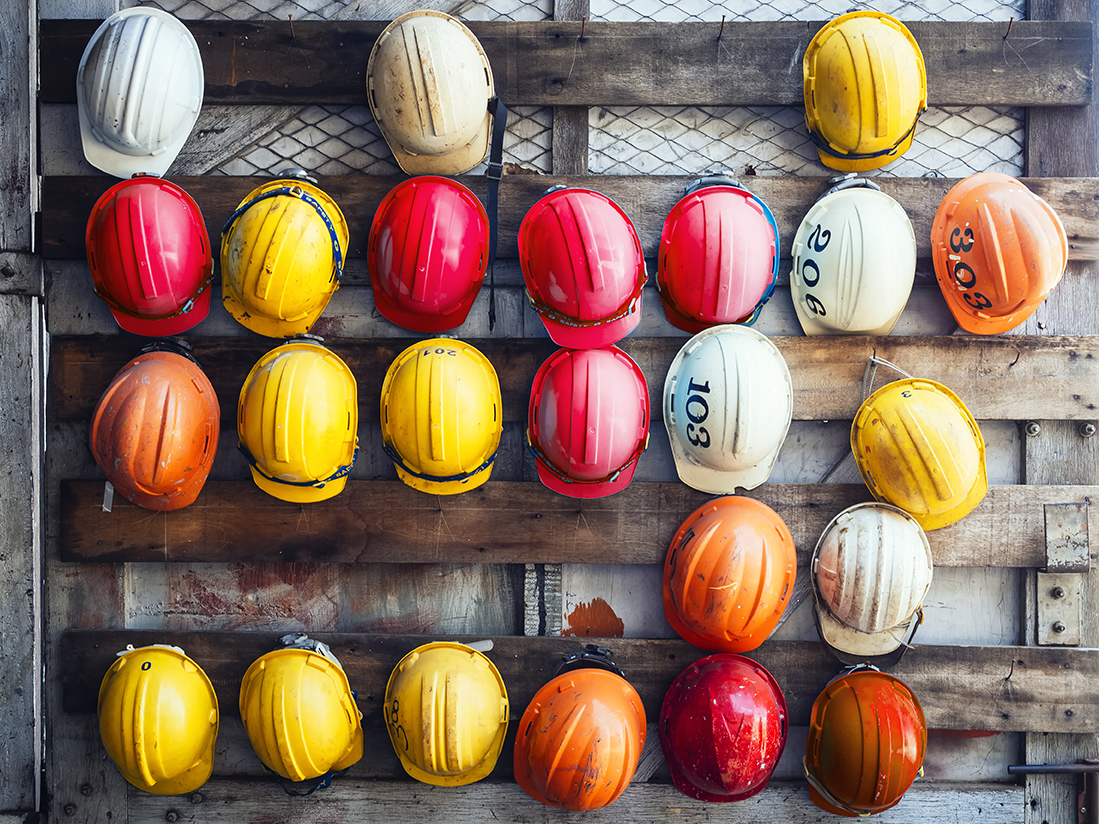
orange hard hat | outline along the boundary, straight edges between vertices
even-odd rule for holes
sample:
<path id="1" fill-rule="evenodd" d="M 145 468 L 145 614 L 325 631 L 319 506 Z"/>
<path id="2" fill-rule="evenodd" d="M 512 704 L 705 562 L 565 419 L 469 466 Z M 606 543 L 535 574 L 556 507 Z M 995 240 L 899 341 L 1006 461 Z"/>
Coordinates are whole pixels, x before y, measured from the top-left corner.
<path id="1" fill-rule="evenodd" d="M 709 501 L 686 518 L 672 538 L 664 569 L 663 592 L 665 617 L 678 634 L 689 642 L 707 651 L 741 653 L 756 649 L 775 628 L 792 595 L 797 563 L 794 541 L 786 524 L 770 507 L 751 498 L 728 496 Z"/>
<path id="2" fill-rule="evenodd" d="M 1068 245 L 1064 226 L 1051 207 L 1017 180 L 1005 174 L 985 172 L 966 177 L 948 192 L 935 214 L 931 235 L 935 274 L 948 305 L 959 325 L 969 333 L 996 334 L 1015 328 L 1031 316 L 1061 278 L 1067 261 Z"/>
<path id="3" fill-rule="evenodd" d="M 195 361 L 180 347 L 176 352 L 150 348 L 120 369 L 98 402 L 91 423 L 90 441 L 94 459 L 115 489 L 129 501 L 150 510 L 176 510 L 194 502 L 209 475 L 218 444 L 220 409 L 212 384 Z"/>
<path id="4" fill-rule="evenodd" d="M 879 813 L 896 805 L 921 772 L 926 747 L 927 727 L 921 704 L 909 686 L 895 676 L 866 667 L 850 671 L 833 680 L 817 698 L 812 708 L 804 767 L 813 803 L 821 809 L 834 814 L 852 817 Z"/>
<path id="5" fill-rule="evenodd" d="M 602 808 L 614 802 L 632 780 L 645 741 L 646 719 L 640 696 L 626 679 L 614 672 L 592 666 L 559 674 L 537 692 L 520 720 L 514 752 L 514 770 L 516 781 L 531 797 L 545 804 L 576 812 Z"/>

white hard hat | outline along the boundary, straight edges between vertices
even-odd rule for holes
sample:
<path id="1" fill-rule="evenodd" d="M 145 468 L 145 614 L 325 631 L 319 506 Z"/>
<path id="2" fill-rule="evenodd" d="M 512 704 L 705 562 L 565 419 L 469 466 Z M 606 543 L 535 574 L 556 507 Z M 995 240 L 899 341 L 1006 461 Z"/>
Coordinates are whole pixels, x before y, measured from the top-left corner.
<path id="1" fill-rule="evenodd" d="M 769 339 L 751 328 L 734 325 L 720 325 L 706 329 L 688 340 L 671 363 L 664 386 L 664 417 L 679 478 L 692 488 L 715 494 L 731 494 L 736 488 L 753 489 L 767 480 L 792 420 L 793 391 L 789 371 L 781 353 Z"/>
<path id="2" fill-rule="evenodd" d="M 439 11 L 417 10 L 398 17 L 385 28 L 374 45 L 368 61 L 366 82 L 368 102 L 374 117 L 400 168 L 408 174 L 457 175 L 474 168 L 488 153 L 490 125 L 489 102 L 495 95 L 490 63 L 477 38 L 460 21 Z"/>
<path id="3" fill-rule="evenodd" d="M 806 335 L 886 335 L 893 329 L 912 291 L 916 264 L 916 244 L 912 225 L 902 206 L 868 180 L 847 179 L 825 192 L 808 211 L 795 236 L 792 249 L 791 293 L 796 312 Z"/>
<path id="4" fill-rule="evenodd" d="M 913 517 L 897 507 L 880 503 L 863 503 L 848 508 L 831 520 L 819 540 L 810 563 L 818 627 L 825 643 L 839 653 L 859 658 L 876 657 L 894 652 L 905 643 L 931 583 L 933 566 L 931 550 L 925 533 Z"/>
<path id="5" fill-rule="evenodd" d="M 77 91 L 79 122 L 85 156 L 93 166 L 122 179 L 137 173 L 164 175 L 188 138 L 201 108 L 204 90 L 204 75 L 197 42 L 183 23 L 169 13 L 150 7 L 133 7 L 113 14 L 98 27 L 85 49 L 78 68 Z"/>

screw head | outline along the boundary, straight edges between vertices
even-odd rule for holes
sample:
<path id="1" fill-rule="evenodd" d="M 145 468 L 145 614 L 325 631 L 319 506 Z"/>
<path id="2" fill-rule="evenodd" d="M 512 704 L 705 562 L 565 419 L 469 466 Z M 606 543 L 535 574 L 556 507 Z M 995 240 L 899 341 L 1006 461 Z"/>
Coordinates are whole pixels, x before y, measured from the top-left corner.
<path id="1" fill-rule="evenodd" d="M 1057 621 L 1053 624 L 1052 628 L 1055 633 L 1061 633 L 1065 632 L 1067 628 L 1065 624 L 1061 621 Z"/>
<path id="2" fill-rule="evenodd" d="M 86 797 L 90 797 L 94 792 L 93 787 L 89 784 L 86 783 L 81 786 L 80 791 L 82 795 Z"/>
<path id="3" fill-rule="evenodd" d="M 1081 437 L 1088 438 L 1094 436 L 1097 430 L 1096 424 L 1091 422 L 1085 422 L 1080 424 L 1079 429 L 1079 433 Z"/>
<path id="4" fill-rule="evenodd" d="M 168 810 L 165 816 L 165 820 L 169 822 L 175 822 L 179 820 L 179 814 L 173 810 Z"/>
<path id="5" fill-rule="evenodd" d="M 193 804 L 198 804 L 203 802 L 204 796 L 199 792 L 195 792 L 191 794 L 189 801 Z"/>
<path id="6" fill-rule="evenodd" d="M 1053 598 L 1058 599 L 1064 598 L 1066 593 L 1063 587 L 1057 586 L 1051 590 L 1051 594 Z"/>
<path id="7" fill-rule="evenodd" d="M 1041 433 L 1041 427 L 1039 423 L 1035 421 L 1031 421 L 1026 424 L 1025 429 L 1026 436 L 1034 437 Z"/>
<path id="8" fill-rule="evenodd" d="M 64 814 L 71 817 L 75 815 L 77 810 L 76 805 L 71 803 L 69 803 L 64 805 L 63 810 Z"/>

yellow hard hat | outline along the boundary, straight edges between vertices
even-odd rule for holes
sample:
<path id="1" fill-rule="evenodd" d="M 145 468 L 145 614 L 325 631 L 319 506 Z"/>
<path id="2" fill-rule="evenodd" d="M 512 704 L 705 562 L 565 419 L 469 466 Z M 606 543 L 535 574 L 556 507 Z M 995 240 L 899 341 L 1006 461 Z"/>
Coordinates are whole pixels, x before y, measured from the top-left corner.
<path id="1" fill-rule="evenodd" d="M 282 344 L 261 357 L 249 373 L 240 392 L 237 415 L 239 448 L 249 462 L 255 484 L 268 493 L 285 501 L 312 502 L 325 500 L 341 493 L 357 457 L 357 383 L 344 361 L 322 345 L 308 340 L 297 340 Z"/>
<path id="2" fill-rule="evenodd" d="M 251 192 L 231 215 L 222 230 L 221 259 L 224 305 L 232 316 L 250 330 L 269 337 L 290 337 L 310 330 L 338 288 L 348 244 L 348 227 L 342 211 L 324 191 L 303 179 L 279 179 L 266 183 Z"/>
<path id="3" fill-rule="evenodd" d="M 162 795 L 189 793 L 201 787 L 210 777 L 219 722 L 217 697 L 209 679 L 200 667 L 176 647 L 154 645 L 122 652 L 102 679 L 98 699 L 98 714 L 101 738 L 108 753 L 125 779 L 141 790 Z"/>
<path id="4" fill-rule="evenodd" d="M 400 480 L 417 490 L 437 494 L 456 494 L 477 488 L 488 480 L 502 433 L 502 399 L 497 375 L 491 363 L 479 350 L 458 340 L 436 338 L 413 344 L 398 356 L 386 372 L 381 395 L 381 424 L 384 449 L 394 463 Z"/>
<path id="5" fill-rule="evenodd" d="M 870 11 L 861 11 L 842 15 L 823 26 L 812 39 L 803 58 L 804 97 L 806 126 L 824 165 L 842 171 L 863 171 L 877 169 L 900 157 L 909 148 L 920 114 L 926 110 L 927 87 L 925 66 L 920 48 L 906 26 L 888 14 Z"/>
<path id="6" fill-rule="evenodd" d="M 240 690 L 240 714 L 253 748 L 265 766 L 289 781 L 301 781 L 322 777 L 347 768 L 361 759 L 363 751 L 361 717 L 344 670 L 325 645 L 306 640 L 306 645 L 321 649 L 289 648 L 272 651 L 257 659 L 245 673 Z"/>
<path id="7" fill-rule="evenodd" d="M 387 728 L 394 748 L 406 772 L 419 781 L 438 786 L 462 786 L 485 778 L 493 769 L 502 749 L 509 718 L 509 704 L 505 685 L 498 670 L 484 654 L 466 645 L 452 642 L 436 642 L 420 646 L 405 656 L 393 670 L 386 687 L 384 711 Z"/>
<path id="8" fill-rule="evenodd" d="M 876 499 L 896 506 L 912 515 L 924 530 L 940 528 L 960 520 L 982 500 L 988 488 L 985 459 L 985 443 L 976 421 L 959 397 L 948 388 L 934 381 L 911 378 L 890 383 L 873 393 L 860 407 L 852 424 L 851 447 L 865 483 Z"/>
<path id="9" fill-rule="evenodd" d="M 475 167 L 488 153 L 491 121 L 487 104 L 495 96 L 491 67 L 482 46 L 469 29 L 458 20 L 440 11 L 416 10 L 394 19 L 379 36 L 368 59 L 366 84 L 368 101 L 375 120 L 401 169 L 408 174 L 458 175 Z"/>

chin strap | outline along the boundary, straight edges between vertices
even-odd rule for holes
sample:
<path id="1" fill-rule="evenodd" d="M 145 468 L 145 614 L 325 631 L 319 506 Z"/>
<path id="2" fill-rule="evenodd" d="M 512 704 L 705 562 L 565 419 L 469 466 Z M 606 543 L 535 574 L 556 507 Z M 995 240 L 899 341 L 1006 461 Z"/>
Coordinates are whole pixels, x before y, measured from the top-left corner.
<path id="1" fill-rule="evenodd" d="M 498 220 L 498 203 L 499 185 L 503 175 L 502 153 L 504 136 L 508 117 L 508 110 L 499 98 L 494 98 L 488 102 L 488 111 L 493 117 L 493 127 L 488 165 L 485 173 L 488 180 L 487 193 L 487 209 L 490 231 L 488 269 L 490 282 L 489 305 L 489 318 L 490 332 L 494 329 L 496 314 L 494 283 L 494 262 L 496 257 Z"/>

